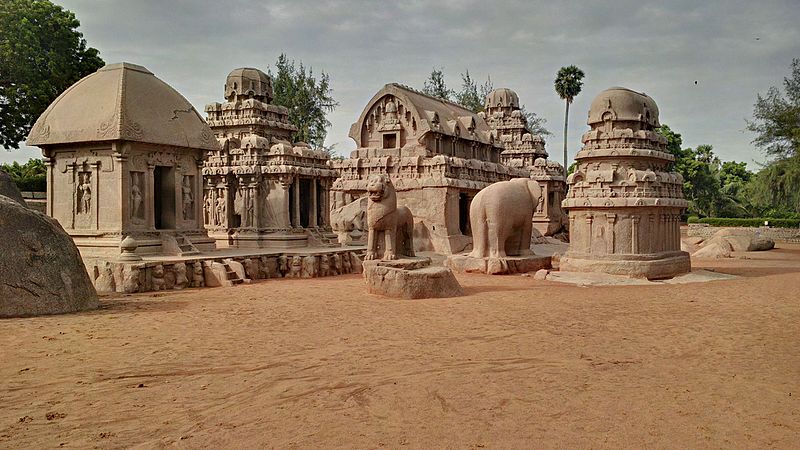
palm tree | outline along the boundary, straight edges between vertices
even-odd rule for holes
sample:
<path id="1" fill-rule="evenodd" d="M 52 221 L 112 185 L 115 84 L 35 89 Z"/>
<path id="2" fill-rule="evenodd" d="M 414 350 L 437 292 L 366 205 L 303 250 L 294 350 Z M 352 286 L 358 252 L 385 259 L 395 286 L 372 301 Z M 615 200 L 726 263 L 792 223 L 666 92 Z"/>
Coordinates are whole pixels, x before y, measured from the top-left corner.
<path id="1" fill-rule="evenodd" d="M 562 67 L 558 72 L 554 82 L 555 90 L 561 99 L 565 99 L 566 105 L 564 130 L 563 167 L 566 175 L 566 171 L 568 166 L 567 161 L 567 139 L 568 123 L 569 107 L 573 100 L 580 92 L 583 84 L 584 72 L 574 65 L 571 65 L 566 67 Z"/>

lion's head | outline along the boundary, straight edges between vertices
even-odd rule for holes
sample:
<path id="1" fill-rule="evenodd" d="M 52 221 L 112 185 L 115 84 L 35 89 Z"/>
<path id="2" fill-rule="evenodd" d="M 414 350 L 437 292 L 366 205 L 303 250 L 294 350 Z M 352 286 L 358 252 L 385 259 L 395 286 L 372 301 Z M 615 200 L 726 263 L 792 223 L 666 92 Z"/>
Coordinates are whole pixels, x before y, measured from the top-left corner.
<path id="1" fill-rule="evenodd" d="M 367 191 L 369 199 L 374 202 L 380 202 L 385 198 L 392 194 L 394 190 L 391 180 L 386 174 L 376 174 L 369 177 L 367 187 Z"/>

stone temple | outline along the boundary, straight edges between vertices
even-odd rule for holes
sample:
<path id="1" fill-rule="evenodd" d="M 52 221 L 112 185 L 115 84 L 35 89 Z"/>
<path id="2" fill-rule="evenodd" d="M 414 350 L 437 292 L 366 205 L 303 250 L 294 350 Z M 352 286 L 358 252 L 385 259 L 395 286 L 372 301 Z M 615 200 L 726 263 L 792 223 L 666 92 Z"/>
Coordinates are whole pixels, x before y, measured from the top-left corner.
<path id="1" fill-rule="evenodd" d="M 201 170 L 205 152 L 217 150 L 217 143 L 210 129 L 189 102 L 176 91 L 143 67 L 128 63 L 109 64 L 80 80 L 59 96 L 38 119 L 26 143 L 41 147 L 47 166 L 47 214 L 57 220 L 74 240 L 84 258 L 119 256 L 119 245 L 126 235 L 138 241 L 138 254 L 193 253 L 214 248 L 214 241 L 209 238 L 203 226 Z"/>
<path id="2" fill-rule="evenodd" d="M 674 158 L 666 149 L 666 139 L 654 130 L 659 126 L 658 109 L 654 100 L 648 96 L 625 88 L 613 87 L 602 92 L 592 101 L 587 122 L 592 129 L 582 136 L 583 147 L 576 156 L 577 168 L 567 179 L 570 189 L 563 205 L 569 212 L 570 248 L 560 261 L 560 270 L 584 272 L 592 271 L 650 279 L 667 278 L 691 271 L 689 254 L 680 250 L 680 214 L 687 206 L 682 189 L 683 178 L 669 167 Z"/>
<path id="3" fill-rule="evenodd" d="M 333 184 L 334 208 L 341 208 L 365 194 L 369 175 L 384 173 L 390 176 L 396 190 L 398 204 L 409 207 L 415 219 L 414 241 L 417 249 L 449 254 L 460 252 L 471 243 L 469 217 L 469 204 L 478 191 L 495 182 L 520 177 L 528 177 L 528 172 L 520 168 L 509 168 L 501 163 L 501 154 L 504 149 L 496 140 L 492 129 L 481 116 L 457 104 L 432 97 L 402 85 L 392 83 L 385 86 L 374 95 L 349 131 L 358 148 L 351 153 L 351 158 L 335 162 L 334 167 L 340 171 L 340 178 Z"/>
<path id="4" fill-rule="evenodd" d="M 205 109 L 210 127 L 219 143 L 219 148 L 209 150 L 203 170 L 203 217 L 207 228 L 219 247 L 301 247 L 327 240 L 326 231 L 330 231 L 328 202 L 330 187 L 337 173 L 331 169 L 327 153 L 321 150 L 315 150 L 303 143 L 292 144 L 292 135 L 298 130 L 288 121 L 288 111 L 285 107 L 272 104 L 273 90 L 270 77 L 262 71 L 252 68 L 238 68 L 229 73 L 224 88 L 225 103 L 210 103 Z"/>
<path id="5" fill-rule="evenodd" d="M 496 140 L 504 149 L 500 155 L 500 162 L 508 167 L 523 168 L 529 172 L 530 176 L 538 182 L 542 190 L 543 200 L 536 209 L 533 220 L 534 226 L 541 234 L 550 236 L 564 230 L 567 223 L 567 216 L 561 208 L 561 203 L 565 195 L 566 187 L 563 167 L 556 162 L 547 160 L 548 154 L 545 150 L 545 143 L 543 138 L 530 132 L 526 118 L 520 107 L 518 95 L 508 87 L 492 90 L 486 97 L 484 111 L 479 114 L 494 132 Z"/>

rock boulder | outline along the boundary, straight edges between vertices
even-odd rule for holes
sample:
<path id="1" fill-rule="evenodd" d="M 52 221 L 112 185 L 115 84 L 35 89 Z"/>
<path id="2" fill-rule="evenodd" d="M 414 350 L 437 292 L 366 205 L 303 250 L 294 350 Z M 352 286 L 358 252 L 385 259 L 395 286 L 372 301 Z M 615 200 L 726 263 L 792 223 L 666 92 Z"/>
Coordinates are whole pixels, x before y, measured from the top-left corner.
<path id="1" fill-rule="evenodd" d="M 99 304 L 97 295 L 76 246 L 72 240 L 56 221 L 5 196 L 0 195 L 0 246 L 0 317 L 12 317 L 67 313 L 97 308 Z"/>

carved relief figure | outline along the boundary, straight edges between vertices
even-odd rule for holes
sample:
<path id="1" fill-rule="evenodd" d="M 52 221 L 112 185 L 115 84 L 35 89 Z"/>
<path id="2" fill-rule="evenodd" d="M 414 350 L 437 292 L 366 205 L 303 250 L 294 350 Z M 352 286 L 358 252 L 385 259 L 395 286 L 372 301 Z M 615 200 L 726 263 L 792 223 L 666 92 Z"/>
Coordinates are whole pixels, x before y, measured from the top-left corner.
<path id="1" fill-rule="evenodd" d="M 193 264 L 193 268 L 192 287 L 203 287 L 205 283 L 204 282 L 204 274 L 202 264 L 202 262 L 198 261 Z"/>
<path id="2" fill-rule="evenodd" d="M 214 190 L 210 188 L 206 193 L 204 204 L 205 223 L 211 225 L 217 225 L 216 216 L 214 210 Z"/>
<path id="3" fill-rule="evenodd" d="M 77 187 L 77 213 L 82 214 L 86 214 L 90 213 L 92 192 L 91 189 L 91 172 L 81 172 L 79 175 L 79 183 Z"/>
<path id="4" fill-rule="evenodd" d="M 194 213 L 194 195 L 192 183 L 192 176 L 184 175 L 182 183 L 182 204 L 183 220 L 192 220 Z"/>
<path id="5" fill-rule="evenodd" d="M 395 189 L 389 177 L 383 173 L 370 176 L 367 187 L 368 197 L 367 215 L 368 229 L 368 244 L 365 259 L 370 260 L 377 259 L 378 243 L 379 235 L 383 235 L 385 244 L 383 258 L 385 260 L 395 260 L 398 255 L 414 257 L 413 244 L 413 217 L 409 209 L 403 206 L 398 207 Z"/>
<path id="6" fill-rule="evenodd" d="M 541 200 L 541 188 L 535 180 L 521 178 L 495 183 L 482 190 L 474 197 L 470 207 L 470 218 L 473 234 L 473 250 L 469 255 L 476 258 L 492 257 L 493 258 L 531 254 L 530 250 L 533 214 Z"/>
<path id="7" fill-rule="evenodd" d="M 226 206 L 225 197 L 222 190 L 220 189 L 216 200 L 216 204 L 215 211 L 216 216 L 215 225 L 223 225 L 226 221 Z"/>
<path id="8" fill-rule="evenodd" d="M 163 265 L 159 264 L 152 269 L 152 290 L 157 291 L 165 289 L 165 278 L 164 280 L 165 273 Z"/>
<path id="9" fill-rule="evenodd" d="M 300 278 L 303 266 L 303 259 L 300 255 L 296 255 L 292 257 L 291 262 L 289 266 L 289 271 L 286 275 L 286 277 L 291 278 Z"/>
<path id="10" fill-rule="evenodd" d="M 317 259 L 315 255 L 310 255 L 303 258 L 303 263 L 301 275 L 302 278 L 312 278 L 317 276 Z"/>
<path id="11" fill-rule="evenodd" d="M 286 255 L 280 255 L 278 258 L 278 271 L 281 277 L 283 277 L 287 276 L 288 270 L 289 272 L 288 263 L 288 259 Z"/>
<path id="12" fill-rule="evenodd" d="M 247 192 L 248 194 L 245 198 L 245 226 L 251 227 L 255 225 L 254 215 L 255 191 L 255 187 L 250 187 Z"/>
<path id="13" fill-rule="evenodd" d="M 130 199 L 131 217 L 137 219 L 144 219 L 144 212 L 142 207 L 143 197 L 141 185 L 142 185 L 142 172 L 131 172 L 131 190 Z"/>

